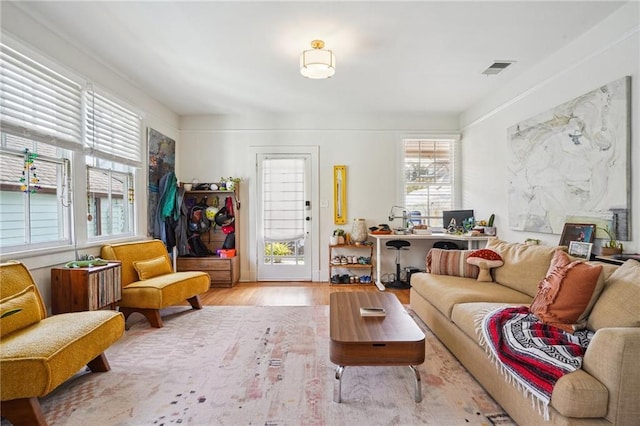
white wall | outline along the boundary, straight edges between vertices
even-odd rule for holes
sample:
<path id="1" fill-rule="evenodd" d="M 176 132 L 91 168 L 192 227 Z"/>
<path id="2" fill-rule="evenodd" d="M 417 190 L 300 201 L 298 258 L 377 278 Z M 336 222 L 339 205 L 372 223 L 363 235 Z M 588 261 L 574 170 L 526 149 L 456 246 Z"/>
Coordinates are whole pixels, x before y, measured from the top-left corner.
<path id="1" fill-rule="evenodd" d="M 507 128 L 522 120 L 529 118 L 596 88 L 625 76 L 632 76 L 631 188 L 632 194 L 631 216 L 632 224 L 632 241 L 625 243 L 625 252 L 640 252 L 640 116 L 640 61 L 639 2 L 633 2 L 626 5 L 575 42 L 564 48 L 461 115 L 461 125 L 463 142 L 464 206 L 474 208 L 478 217 L 495 213 L 499 236 L 507 241 L 523 241 L 527 238 L 541 239 L 544 244 L 555 245 L 559 242 L 560 235 L 513 231 L 508 228 L 507 205 Z"/>
<path id="2" fill-rule="evenodd" d="M 33 57 L 55 68 L 86 79 L 120 99 L 143 116 L 143 128 L 146 136 L 146 127 L 151 127 L 172 138 L 178 139 L 178 116 L 131 84 L 125 77 L 115 72 L 91 54 L 76 48 L 72 41 L 60 38 L 56 33 L 48 29 L 44 23 L 37 22 L 22 12 L 12 3 L 2 2 L 2 28 L 3 42 L 18 43 L 21 48 L 26 48 Z M 59 250 L 49 250 L 26 253 L 11 258 L 25 263 L 33 273 L 46 304 L 50 307 L 50 268 L 67 262 L 75 258 L 74 250 L 66 248 Z M 136 196 L 143 207 L 136 218 L 138 238 L 146 237 L 147 223 L 146 207 L 147 203 L 146 188 L 146 180 L 147 160 L 145 159 L 140 177 L 135 184 Z M 81 244 L 78 248 L 81 253 L 98 255 L 101 243 Z M 83 203 L 76 203 L 76 217 L 83 217 L 86 213 Z M 74 187 L 85 187 L 85 182 L 74 182 Z M 146 144 L 143 148 L 143 153 L 147 152 Z M 9 260 L 5 257 L 1 260 Z"/>
<path id="3" fill-rule="evenodd" d="M 177 176 L 185 182 L 196 177 L 202 181 L 217 180 L 222 176 L 251 176 L 253 165 L 249 160 L 249 147 L 275 145 L 317 145 L 320 149 L 320 200 L 329 200 L 329 208 L 320 210 L 320 240 L 317 245 L 321 258 L 316 273 L 324 279 L 328 279 L 328 238 L 334 227 L 332 216 L 332 165 L 345 163 L 348 167 L 348 218 L 365 217 L 369 225 L 387 222 L 390 206 L 397 203 L 396 182 L 397 173 L 396 144 L 402 137 L 454 132 L 463 128 L 463 207 L 474 208 L 478 217 L 486 217 L 495 212 L 501 238 L 511 241 L 521 241 L 528 237 L 540 238 L 547 244 L 557 244 L 558 235 L 521 233 L 509 230 L 506 221 L 507 204 L 506 167 L 498 166 L 506 163 L 506 129 L 513 124 L 625 75 L 632 75 L 632 181 L 633 241 L 626 244 L 628 251 L 640 251 L 640 199 L 638 195 L 640 158 L 639 125 L 640 95 L 638 45 L 638 3 L 633 1 L 581 38 L 464 113 L 460 118 L 447 116 L 377 116 L 322 117 L 310 116 L 186 117 L 180 120 L 174 113 L 129 83 L 126 77 L 118 74 L 90 54 L 75 47 L 72 41 L 60 38 L 43 24 L 24 15 L 13 3 L 2 2 L 2 29 L 39 52 L 103 87 L 144 114 L 144 127 L 152 127 L 177 141 Z M 73 256 L 72 251 L 40 254 L 22 259 L 32 269 L 46 300 L 49 296 L 49 266 L 62 264 Z M 252 218 L 249 194 L 241 194 L 243 216 L 240 224 L 247 227 Z M 425 252 L 417 250 L 403 259 L 403 265 L 422 266 Z M 242 257 L 242 279 L 251 279 L 253 259 Z M 146 211 L 138 219 L 140 235 L 146 234 Z M 137 197 L 147 198 L 143 183 L 137 187 Z M 97 247 L 83 247 L 83 252 L 96 253 Z M 393 270 L 392 261 L 382 266 L 389 272 Z M 250 243 L 245 240 L 240 242 L 246 247 Z"/>
<path id="4" fill-rule="evenodd" d="M 195 178 L 202 182 L 218 181 L 221 176 L 239 176 L 245 179 L 242 188 L 248 188 L 255 173 L 255 162 L 250 157 L 250 146 L 319 146 L 319 199 L 328 201 L 328 208 L 321 208 L 319 220 L 320 236 L 314 247 L 320 254 L 319 264 L 314 266 L 314 277 L 328 281 L 328 239 L 336 226 L 333 222 L 333 165 L 347 165 L 347 225 L 343 227 L 350 232 L 351 221 L 357 217 L 365 218 L 369 226 L 387 222 L 391 206 L 398 203 L 396 189 L 397 166 L 396 147 L 403 137 L 414 135 L 429 135 L 456 132 L 458 120 L 456 116 L 402 117 L 320 117 L 286 115 L 282 116 L 238 117 L 182 117 L 180 124 L 180 160 L 177 168 L 179 180 L 188 182 Z M 247 248 L 256 242 L 249 240 L 249 226 L 255 226 L 255 205 L 251 202 L 255 197 L 243 189 L 240 195 L 242 205 L 240 221 L 239 246 L 243 247 L 241 261 L 241 280 L 255 280 L 255 257 L 249 257 Z M 424 252 L 416 250 L 414 259 L 408 256 L 402 265 L 424 265 Z M 392 258 L 384 266 L 389 273 L 393 271 Z"/>

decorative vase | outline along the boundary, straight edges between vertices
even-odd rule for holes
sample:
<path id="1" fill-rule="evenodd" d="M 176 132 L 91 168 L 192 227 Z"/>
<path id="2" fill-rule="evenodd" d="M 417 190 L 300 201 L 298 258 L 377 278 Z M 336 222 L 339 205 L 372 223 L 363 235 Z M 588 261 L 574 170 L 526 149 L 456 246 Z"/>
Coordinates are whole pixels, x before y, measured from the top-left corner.
<path id="1" fill-rule="evenodd" d="M 357 243 L 362 243 L 366 241 L 368 236 L 366 223 L 364 218 L 357 218 L 353 221 L 351 233 L 351 238 L 352 242 Z"/>

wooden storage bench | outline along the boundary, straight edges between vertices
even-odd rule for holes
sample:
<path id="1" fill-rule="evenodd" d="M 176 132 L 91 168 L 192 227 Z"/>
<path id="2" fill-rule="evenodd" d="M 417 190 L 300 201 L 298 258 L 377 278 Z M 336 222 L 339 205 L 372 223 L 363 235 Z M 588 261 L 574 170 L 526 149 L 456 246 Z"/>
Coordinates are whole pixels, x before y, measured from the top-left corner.
<path id="1" fill-rule="evenodd" d="M 205 257 L 177 257 L 177 271 L 201 271 L 209 274 L 211 281 L 211 287 L 233 287 L 239 280 L 240 271 L 239 270 L 239 258 L 236 256 L 228 258 L 223 258 L 216 256 L 209 256 Z"/>

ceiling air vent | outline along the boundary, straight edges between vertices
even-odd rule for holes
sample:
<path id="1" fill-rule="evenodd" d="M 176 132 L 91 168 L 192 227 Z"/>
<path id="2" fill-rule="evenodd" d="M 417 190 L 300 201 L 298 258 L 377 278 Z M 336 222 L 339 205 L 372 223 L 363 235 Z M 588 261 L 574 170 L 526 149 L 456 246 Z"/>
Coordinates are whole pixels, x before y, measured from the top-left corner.
<path id="1" fill-rule="evenodd" d="M 487 75 L 495 75 L 501 72 L 511 65 L 511 64 L 515 62 L 516 61 L 495 61 L 492 65 L 482 72 L 482 74 Z"/>

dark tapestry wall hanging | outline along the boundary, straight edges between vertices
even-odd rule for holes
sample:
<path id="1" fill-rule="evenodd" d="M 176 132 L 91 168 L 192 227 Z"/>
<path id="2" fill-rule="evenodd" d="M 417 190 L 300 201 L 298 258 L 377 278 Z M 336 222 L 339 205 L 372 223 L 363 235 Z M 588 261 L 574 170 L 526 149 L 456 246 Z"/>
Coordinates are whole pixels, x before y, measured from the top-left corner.
<path id="1" fill-rule="evenodd" d="M 155 218 L 159 196 L 159 183 L 161 178 L 168 173 L 175 173 L 175 141 L 168 137 L 153 129 L 148 128 L 147 131 L 149 159 L 148 192 L 148 219 L 147 226 L 148 228 L 147 235 L 157 237 L 154 233 L 154 226 Z"/>

